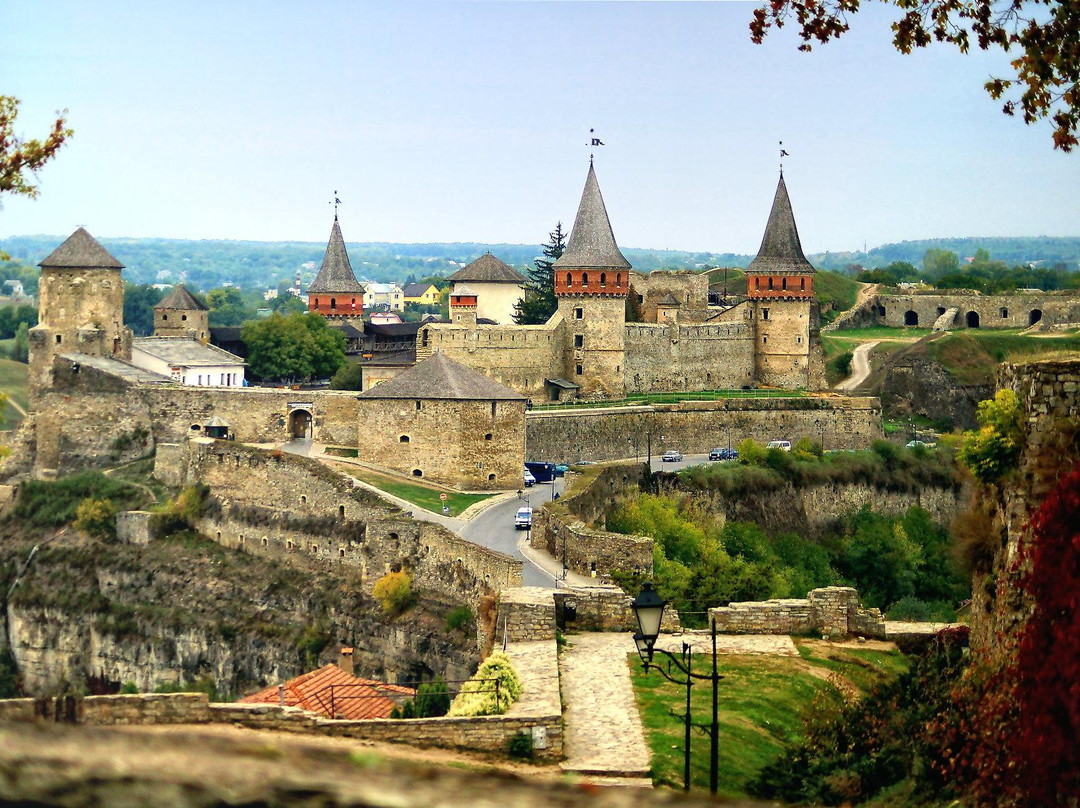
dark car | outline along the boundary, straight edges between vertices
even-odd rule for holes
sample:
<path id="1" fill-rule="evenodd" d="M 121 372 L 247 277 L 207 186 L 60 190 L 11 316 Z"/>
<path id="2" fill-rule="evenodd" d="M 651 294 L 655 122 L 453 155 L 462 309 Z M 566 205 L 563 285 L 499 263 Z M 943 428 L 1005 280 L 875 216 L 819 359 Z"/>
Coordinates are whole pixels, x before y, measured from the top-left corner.
<path id="1" fill-rule="evenodd" d="M 709 461 L 721 461 L 734 460 L 738 459 L 738 451 L 732 448 L 714 448 L 709 455 Z"/>

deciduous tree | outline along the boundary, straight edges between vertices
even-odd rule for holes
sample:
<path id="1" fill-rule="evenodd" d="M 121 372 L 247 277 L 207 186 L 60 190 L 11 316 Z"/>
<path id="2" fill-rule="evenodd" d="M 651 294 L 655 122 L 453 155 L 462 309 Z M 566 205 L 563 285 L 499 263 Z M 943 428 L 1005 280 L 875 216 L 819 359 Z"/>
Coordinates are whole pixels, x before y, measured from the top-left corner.
<path id="1" fill-rule="evenodd" d="M 894 48 L 905 54 L 936 41 L 951 44 L 966 53 L 973 42 L 982 50 L 997 48 L 1016 56 L 1011 63 L 1015 75 L 1010 78 L 993 77 L 983 85 L 993 100 L 1006 99 L 1002 111 L 1009 116 L 1019 112 L 1028 124 L 1050 117 L 1053 127 L 1053 146 L 1067 152 L 1078 144 L 1077 136 L 1080 123 L 1080 49 L 1077 45 L 1077 33 L 1080 28 L 1080 3 L 1074 0 L 884 0 L 898 7 L 900 16 L 892 25 Z M 780 28 L 793 19 L 803 40 L 799 50 L 810 51 L 815 43 L 825 43 L 849 31 L 849 18 L 859 11 L 861 0 L 768 0 L 754 12 L 750 27 L 752 41 L 761 43 L 771 27 Z"/>
<path id="2" fill-rule="evenodd" d="M 59 112 L 48 135 L 42 140 L 22 140 L 14 134 L 14 126 L 20 103 L 18 98 L 0 95 L 0 194 L 9 193 L 36 198 L 39 192 L 36 182 L 38 171 L 52 158 L 67 139 L 73 135 L 73 130 L 66 126 L 66 110 Z"/>

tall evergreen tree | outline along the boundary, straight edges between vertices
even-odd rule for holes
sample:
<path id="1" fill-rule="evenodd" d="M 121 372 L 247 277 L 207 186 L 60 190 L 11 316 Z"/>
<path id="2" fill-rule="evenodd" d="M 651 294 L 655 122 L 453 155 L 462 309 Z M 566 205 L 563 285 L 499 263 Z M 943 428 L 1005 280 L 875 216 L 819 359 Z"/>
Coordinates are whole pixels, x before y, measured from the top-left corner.
<path id="1" fill-rule="evenodd" d="M 559 220 L 554 230 L 549 235 L 549 242 L 543 246 L 543 258 L 537 258 L 526 282 L 524 296 L 516 304 L 514 317 L 517 324 L 543 324 L 557 311 L 557 302 L 554 291 L 554 274 L 553 265 L 566 249 L 566 235 Z"/>

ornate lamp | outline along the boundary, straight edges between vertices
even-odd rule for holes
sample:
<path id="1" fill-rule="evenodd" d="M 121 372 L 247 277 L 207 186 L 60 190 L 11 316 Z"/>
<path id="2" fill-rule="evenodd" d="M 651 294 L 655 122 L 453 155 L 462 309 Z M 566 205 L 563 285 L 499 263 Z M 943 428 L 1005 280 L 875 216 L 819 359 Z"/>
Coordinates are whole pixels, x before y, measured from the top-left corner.
<path id="1" fill-rule="evenodd" d="M 631 604 L 639 626 L 639 634 L 635 636 L 635 641 L 642 659 L 651 662 L 653 655 L 653 648 L 659 633 L 663 614 L 666 603 L 655 590 L 651 582 L 645 582 L 640 592 Z"/>

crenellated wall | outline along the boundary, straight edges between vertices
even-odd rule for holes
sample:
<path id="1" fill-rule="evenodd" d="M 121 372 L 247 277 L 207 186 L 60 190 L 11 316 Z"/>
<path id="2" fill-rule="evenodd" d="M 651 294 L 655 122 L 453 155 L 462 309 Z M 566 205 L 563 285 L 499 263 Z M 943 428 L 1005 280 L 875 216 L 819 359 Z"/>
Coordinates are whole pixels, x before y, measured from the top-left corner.
<path id="1" fill-rule="evenodd" d="M 624 368 L 625 389 L 629 393 L 641 393 L 689 390 L 737 389 L 754 382 L 754 347 L 752 330 L 747 323 L 661 325 L 644 323 L 626 324 L 626 354 Z"/>

